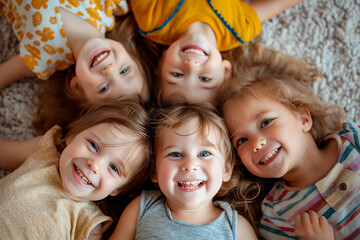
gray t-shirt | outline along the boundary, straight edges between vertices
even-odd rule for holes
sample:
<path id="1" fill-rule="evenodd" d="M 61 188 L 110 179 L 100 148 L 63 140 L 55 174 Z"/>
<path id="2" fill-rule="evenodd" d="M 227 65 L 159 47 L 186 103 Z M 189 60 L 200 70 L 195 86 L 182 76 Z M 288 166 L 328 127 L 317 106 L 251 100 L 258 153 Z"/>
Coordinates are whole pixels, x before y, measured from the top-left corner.
<path id="1" fill-rule="evenodd" d="M 162 239 L 166 240 L 187 239 L 202 239 L 206 240 L 237 239 L 237 212 L 231 208 L 228 203 L 221 201 L 215 201 L 214 205 L 224 210 L 217 219 L 207 224 L 202 225 L 190 223 L 175 219 L 172 218 L 171 212 L 168 206 L 164 195 L 159 190 L 154 190 L 150 191 L 143 191 L 141 197 L 139 214 L 137 222 L 136 233 L 135 239 L 147 239 L 145 240 L 154 239 L 160 240 Z"/>

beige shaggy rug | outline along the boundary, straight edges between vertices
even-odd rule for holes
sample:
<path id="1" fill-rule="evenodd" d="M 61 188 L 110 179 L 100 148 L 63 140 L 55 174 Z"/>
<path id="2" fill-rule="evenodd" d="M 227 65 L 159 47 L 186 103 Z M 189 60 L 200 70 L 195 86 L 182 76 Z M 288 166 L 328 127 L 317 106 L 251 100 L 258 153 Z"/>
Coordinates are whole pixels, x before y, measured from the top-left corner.
<path id="1" fill-rule="evenodd" d="M 262 33 L 257 39 L 268 47 L 279 50 L 294 56 L 302 57 L 312 62 L 322 69 L 323 75 L 322 80 L 314 84 L 314 90 L 326 102 L 338 104 L 345 108 L 347 120 L 360 123 L 360 31 L 360 0 L 305 0 L 304 2 L 288 10 L 264 24 Z M 5 88 L 0 91 L 0 137 L 16 140 L 30 139 L 35 134 L 30 125 L 37 105 L 35 97 L 35 92 L 40 79 L 23 79 Z M 0 16 L 0 62 L 4 61 L 17 53 L 17 47 L 18 43 L 5 17 Z M 0 170 L 0 177 L 7 173 Z"/>

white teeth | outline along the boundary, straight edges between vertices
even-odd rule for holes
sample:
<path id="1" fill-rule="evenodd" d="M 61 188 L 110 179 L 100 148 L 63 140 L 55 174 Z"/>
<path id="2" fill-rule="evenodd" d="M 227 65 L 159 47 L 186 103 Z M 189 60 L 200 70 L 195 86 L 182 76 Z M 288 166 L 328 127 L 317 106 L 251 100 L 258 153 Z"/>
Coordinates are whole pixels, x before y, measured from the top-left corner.
<path id="1" fill-rule="evenodd" d="M 205 181 L 201 180 L 197 180 L 199 181 L 184 181 L 178 182 L 178 186 L 184 189 L 196 189 L 202 186 L 203 186 L 203 185 Z"/>
<path id="2" fill-rule="evenodd" d="M 92 183 L 83 175 L 82 174 L 78 168 L 78 167 L 75 166 L 75 170 L 78 175 L 85 184 L 92 185 Z"/>
<path id="3" fill-rule="evenodd" d="M 261 161 L 259 162 L 262 164 L 264 164 L 272 157 L 278 152 L 278 149 L 276 149 L 264 159 Z"/>
<path id="4" fill-rule="evenodd" d="M 188 53 L 193 53 L 205 56 L 205 55 L 204 51 L 202 51 L 198 49 L 185 49 L 184 52 L 186 53 L 190 52 Z"/>
<path id="5" fill-rule="evenodd" d="M 96 65 L 109 55 L 109 52 L 107 51 L 102 51 L 101 53 L 97 54 L 94 58 L 92 63 L 91 66 L 92 67 L 96 66 Z"/>

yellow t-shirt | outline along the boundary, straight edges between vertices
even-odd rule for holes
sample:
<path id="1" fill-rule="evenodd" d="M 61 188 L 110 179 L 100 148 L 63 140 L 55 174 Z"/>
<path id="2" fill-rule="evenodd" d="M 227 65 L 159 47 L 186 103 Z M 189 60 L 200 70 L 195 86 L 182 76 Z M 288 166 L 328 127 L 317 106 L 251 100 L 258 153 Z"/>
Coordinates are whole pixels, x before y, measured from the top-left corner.
<path id="1" fill-rule="evenodd" d="M 179 1 L 171 0 L 143 0 L 141 1 L 130 1 L 130 6 L 139 27 L 139 30 L 142 35 L 150 40 L 163 45 L 169 45 L 177 39 L 192 23 L 200 21 L 208 24 L 214 30 L 217 40 L 217 48 L 221 51 L 225 51 L 247 43 L 261 32 L 261 23 L 254 9 L 248 3 L 238 0 L 214 0 L 210 1 L 202 0 L 183 0 Z"/>
<path id="2" fill-rule="evenodd" d="M 72 239 L 76 240 L 83 239 L 87 239 L 89 234 L 94 227 L 103 222 L 111 220 L 110 217 L 104 215 L 94 202 L 79 199 L 71 196 L 63 191 L 62 184 L 58 170 L 59 154 L 53 142 L 53 136 L 60 132 L 60 128 L 56 125 L 46 133 L 39 143 L 34 154 L 27 159 L 20 167 L 10 174 L 0 180 L 0 240 L 21 239 L 32 239 L 36 240 L 45 239 Z"/>

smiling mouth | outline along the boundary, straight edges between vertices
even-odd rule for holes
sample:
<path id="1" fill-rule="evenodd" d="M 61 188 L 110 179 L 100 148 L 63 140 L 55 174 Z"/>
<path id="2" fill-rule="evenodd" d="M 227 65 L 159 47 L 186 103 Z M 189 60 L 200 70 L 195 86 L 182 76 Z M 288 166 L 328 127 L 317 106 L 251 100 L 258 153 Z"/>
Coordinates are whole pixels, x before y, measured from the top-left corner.
<path id="1" fill-rule="evenodd" d="M 100 51 L 94 55 L 92 59 L 90 64 L 90 68 L 94 67 L 96 66 L 109 56 L 110 52 L 110 50 L 102 50 Z"/>
<path id="2" fill-rule="evenodd" d="M 267 158 L 265 158 L 259 162 L 260 165 L 264 165 L 265 164 L 270 160 L 273 161 L 271 160 L 275 159 L 280 149 L 280 147 L 276 149 L 268 155 L 265 157 Z"/>
<path id="3" fill-rule="evenodd" d="M 87 177 L 82 174 L 82 173 L 76 165 L 75 166 L 75 171 L 76 173 L 84 184 L 94 186 L 91 182 L 92 181 L 89 181 Z"/>
<path id="4" fill-rule="evenodd" d="M 187 46 L 181 49 L 184 53 L 188 53 L 195 54 L 203 56 L 208 56 L 208 55 L 201 47 L 194 45 L 189 45 L 191 46 Z"/>
<path id="5" fill-rule="evenodd" d="M 183 189 L 188 189 L 190 190 L 200 188 L 204 186 L 206 182 L 207 181 L 202 180 L 199 180 L 195 181 L 182 181 L 178 182 L 178 186 Z"/>

